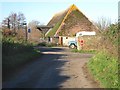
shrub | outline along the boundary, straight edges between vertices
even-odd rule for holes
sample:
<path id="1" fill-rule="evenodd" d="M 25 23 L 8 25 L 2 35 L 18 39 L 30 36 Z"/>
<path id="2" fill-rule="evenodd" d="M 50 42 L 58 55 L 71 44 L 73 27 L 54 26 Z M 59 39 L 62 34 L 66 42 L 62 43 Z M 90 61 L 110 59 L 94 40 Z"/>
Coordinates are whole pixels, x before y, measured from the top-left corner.
<path id="1" fill-rule="evenodd" d="M 33 60 L 39 57 L 40 56 L 40 52 L 38 50 L 34 49 L 32 44 L 24 42 L 25 41 L 17 41 L 13 39 L 15 38 L 9 37 L 10 38 L 6 37 L 8 38 L 3 38 L 2 47 L 2 65 L 3 77 L 3 81 L 10 73 L 14 73 L 14 72 L 16 69 L 21 67 L 25 64 L 32 61 Z"/>

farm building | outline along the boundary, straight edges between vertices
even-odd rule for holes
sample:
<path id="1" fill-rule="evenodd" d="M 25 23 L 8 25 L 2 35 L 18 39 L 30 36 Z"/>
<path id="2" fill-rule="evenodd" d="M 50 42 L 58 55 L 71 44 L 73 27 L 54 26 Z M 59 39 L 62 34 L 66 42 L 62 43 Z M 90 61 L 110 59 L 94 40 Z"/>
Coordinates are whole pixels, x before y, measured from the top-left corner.
<path id="1" fill-rule="evenodd" d="M 49 22 L 46 27 L 52 27 L 50 28 L 45 31 L 46 33 L 45 32 L 45 37 L 51 38 L 49 39 L 52 40 L 52 43 L 57 43 L 64 46 L 68 46 L 68 42 L 73 40 L 74 42 L 76 39 L 76 34 L 79 32 L 85 31 L 86 32 L 95 32 L 96 34 L 95 36 L 87 36 L 79 37 L 79 39 L 83 39 L 84 41 L 84 45 L 82 47 L 84 46 L 84 49 L 90 49 L 88 48 L 92 49 L 93 47 L 93 49 L 97 48 L 96 39 L 97 41 L 98 37 L 96 35 L 98 35 L 99 31 L 98 28 L 85 16 L 74 4 L 72 5 L 67 9 L 59 13 L 55 14 L 51 20 Z M 40 29 L 41 27 L 39 26 L 38 28 Z"/>
<path id="2" fill-rule="evenodd" d="M 81 12 L 74 4 L 72 5 L 66 10 L 59 13 L 55 14 L 48 24 L 48 26 L 53 26 L 53 28 L 49 30 L 48 31 L 45 35 L 47 37 L 52 37 L 67 36 L 71 37 L 75 36 L 76 33 L 82 31 L 97 31 L 97 30 L 96 26 L 92 25 L 94 24 Z"/>
<path id="3" fill-rule="evenodd" d="M 51 26 L 53 26 L 53 28 L 47 31 L 48 32 L 44 35 L 47 37 L 57 37 L 59 39 L 58 42 L 60 44 L 64 46 L 66 46 L 68 41 L 70 40 L 68 39 L 73 40 L 75 39 L 76 32 L 77 33 L 81 31 L 95 31 L 96 33 L 99 32 L 99 31 L 95 25 L 93 25 L 93 23 L 78 9 L 74 4 L 72 5 L 67 9 L 59 13 L 55 14 L 48 24 L 46 25 Z"/>

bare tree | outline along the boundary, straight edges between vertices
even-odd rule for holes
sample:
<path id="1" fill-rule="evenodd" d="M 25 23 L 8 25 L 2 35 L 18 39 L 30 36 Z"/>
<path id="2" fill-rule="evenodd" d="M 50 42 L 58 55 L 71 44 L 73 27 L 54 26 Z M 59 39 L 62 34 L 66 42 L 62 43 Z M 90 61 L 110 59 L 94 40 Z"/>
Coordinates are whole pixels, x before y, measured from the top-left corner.
<path id="1" fill-rule="evenodd" d="M 11 27 L 11 28 L 14 32 L 15 34 L 16 30 L 17 18 L 17 14 L 15 13 L 11 13 L 9 16 Z"/>
<path id="2" fill-rule="evenodd" d="M 19 12 L 17 18 L 17 24 L 18 30 L 22 27 L 25 20 L 26 19 L 23 13 Z"/>
<path id="3" fill-rule="evenodd" d="M 9 18 L 5 18 L 2 22 L 2 27 L 6 27 L 6 28 L 10 29 L 10 19 Z"/>
<path id="4" fill-rule="evenodd" d="M 35 20 L 32 20 L 28 25 L 28 27 L 35 27 L 40 24 L 40 22 Z"/>
<path id="5" fill-rule="evenodd" d="M 28 23 L 28 28 L 30 28 L 34 30 L 36 29 L 36 26 L 40 24 L 40 22 L 35 20 L 32 20 L 32 21 Z"/>
<path id="6" fill-rule="evenodd" d="M 100 17 L 102 18 L 99 18 L 97 22 L 95 23 L 100 30 L 104 30 L 111 25 L 111 19 L 108 18 L 108 19 L 104 17 Z"/>
<path id="7" fill-rule="evenodd" d="M 11 14 L 2 21 L 2 26 L 4 30 L 8 29 L 13 31 L 11 32 L 17 33 L 17 30 L 20 30 L 18 29 L 23 28 L 23 24 L 26 19 L 23 13 L 17 13 L 19 14 L 15 13 L 12 12 Z"/>

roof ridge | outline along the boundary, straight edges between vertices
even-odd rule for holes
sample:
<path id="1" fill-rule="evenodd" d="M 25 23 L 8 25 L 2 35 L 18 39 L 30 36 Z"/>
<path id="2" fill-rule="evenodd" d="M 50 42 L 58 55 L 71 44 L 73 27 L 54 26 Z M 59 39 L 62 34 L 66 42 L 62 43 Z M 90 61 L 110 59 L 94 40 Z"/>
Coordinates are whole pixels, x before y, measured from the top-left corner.
<path id="1" fill-rule="evenodd" d="M 69 8 L 67 12 L 60 25 L 55 34 L 55 36 L 56 36 L 60 29 L 62 25 L 70 13 L 74 10 L 78 10 L 81 11 L 75 6 L 77 5 L 72 4 Z"/>

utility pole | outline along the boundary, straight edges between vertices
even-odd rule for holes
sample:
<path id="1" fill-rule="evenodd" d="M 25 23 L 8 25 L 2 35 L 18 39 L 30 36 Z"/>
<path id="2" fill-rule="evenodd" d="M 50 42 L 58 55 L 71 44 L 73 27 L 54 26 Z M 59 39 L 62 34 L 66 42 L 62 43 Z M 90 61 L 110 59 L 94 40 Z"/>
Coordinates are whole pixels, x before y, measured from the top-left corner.
<path id="1" fill-rule="evenodd" d="M 23 24 L 25 31 L 25 41 L 27 42 L 28 35 L 27 32 L 27 23 L 25 21 Z"/>

